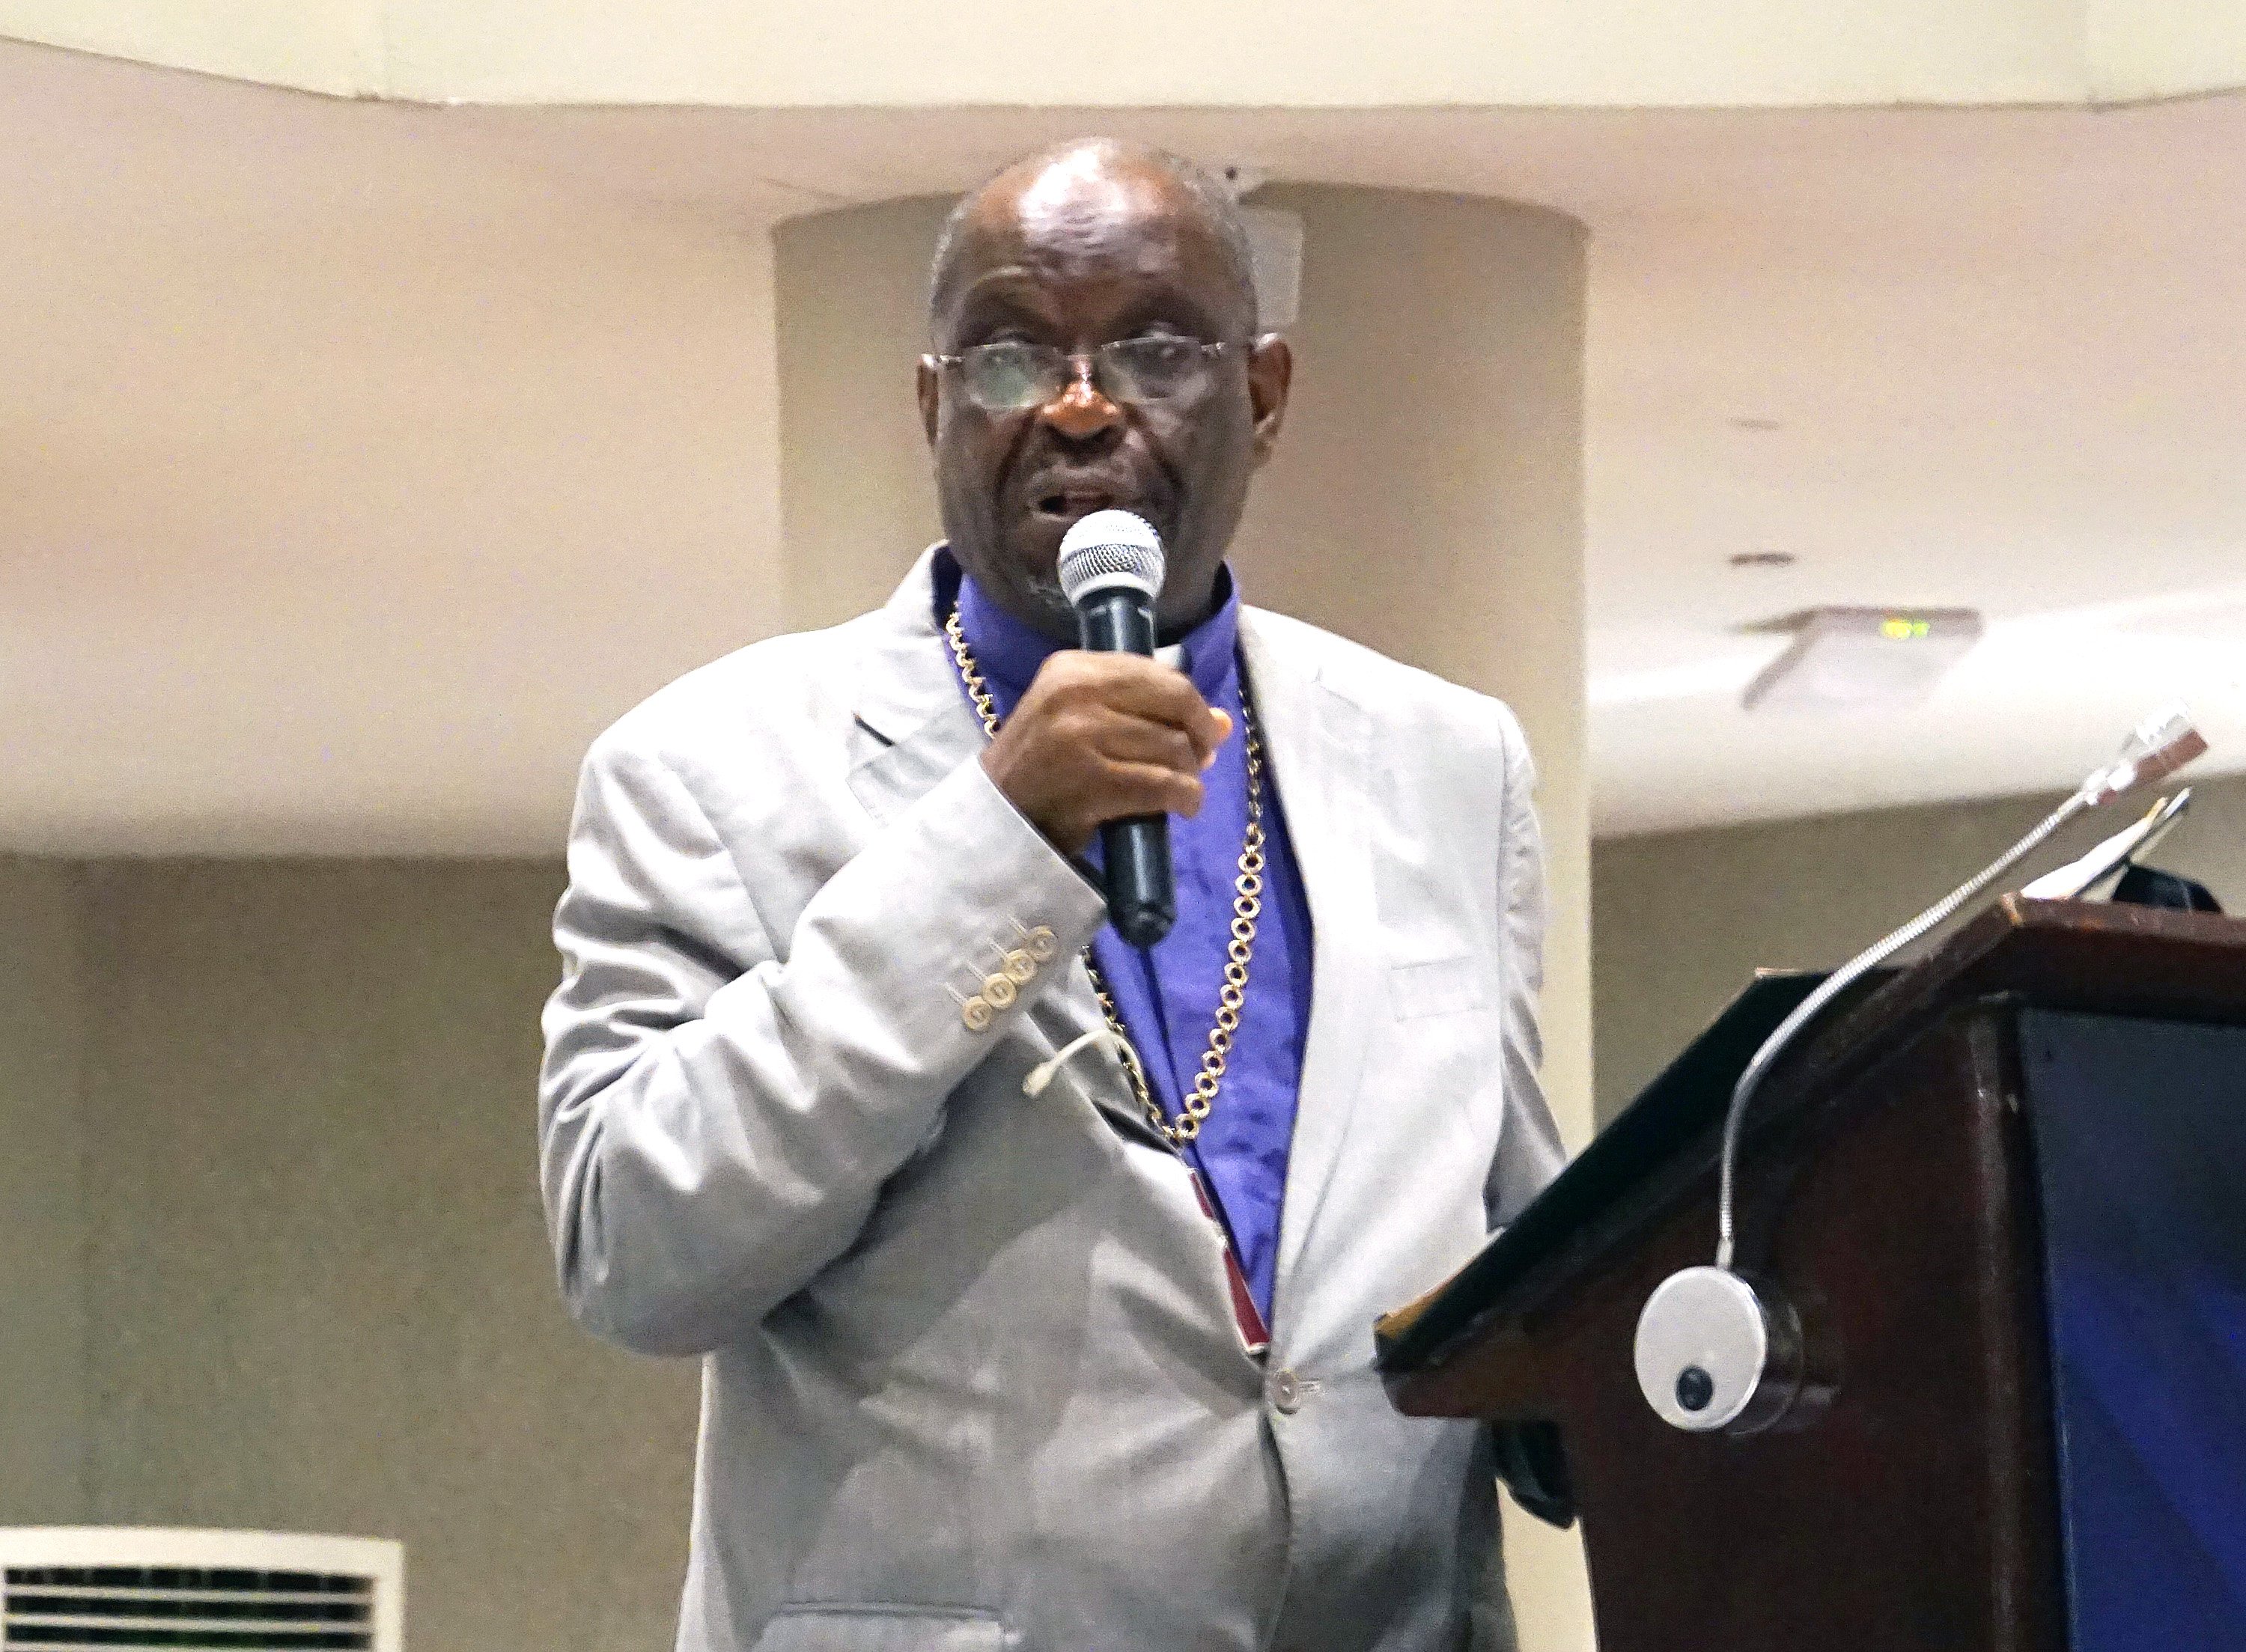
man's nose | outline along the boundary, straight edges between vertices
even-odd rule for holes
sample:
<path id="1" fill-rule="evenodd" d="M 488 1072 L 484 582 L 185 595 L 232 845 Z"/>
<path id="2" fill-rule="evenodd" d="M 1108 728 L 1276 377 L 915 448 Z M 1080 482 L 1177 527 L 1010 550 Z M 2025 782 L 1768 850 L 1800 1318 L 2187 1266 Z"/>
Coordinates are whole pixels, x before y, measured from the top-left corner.
<path id="1" fill-rule="evenodd" d="M 1073 441 L 1085 441 L 1123 422 L 1121 411 L 1098 385 L 1092 357 L 1079 356 L 1070 358 L 1070 379 L 1059 394 L 1048 401 L 1040 411 L 1040 418 L 1063 436 Z"/>

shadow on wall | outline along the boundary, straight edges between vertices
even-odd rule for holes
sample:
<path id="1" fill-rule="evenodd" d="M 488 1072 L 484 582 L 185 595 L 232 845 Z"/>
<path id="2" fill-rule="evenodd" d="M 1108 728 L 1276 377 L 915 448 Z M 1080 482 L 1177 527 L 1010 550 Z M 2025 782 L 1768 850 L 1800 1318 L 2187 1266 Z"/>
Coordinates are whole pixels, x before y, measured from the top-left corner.
<path id="1" fill-rule="evenodd" d="M 405 1542 L 409 1642 L 420 1652 L 588 1652 L 670 1644 L 684 1565 L 698 1385 L 694 1363 L 642 1361 L 603 1348 L 569 1325 L 555 1288 L 536 1188 L 534 1092 L 539 1010 L 559 970 L 547 933 L 562 870 L 552 862 L 43 862 L 0 859 L 0 1132 L 16 1167 L 1 1173 L 0 1524 L 98 1523 L 238 1526 L 384 1536 Z"/>

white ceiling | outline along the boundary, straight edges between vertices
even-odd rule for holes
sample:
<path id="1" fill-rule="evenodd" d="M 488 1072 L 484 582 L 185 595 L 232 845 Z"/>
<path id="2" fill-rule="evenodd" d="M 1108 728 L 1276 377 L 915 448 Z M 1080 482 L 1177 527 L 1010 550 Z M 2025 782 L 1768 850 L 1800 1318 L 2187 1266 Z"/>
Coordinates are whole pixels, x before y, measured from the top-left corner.
<path id="1" fill-rule="evenodd" d="M 1018 148 L 1092 124 L 1263 164 L 1276 176 L 1464 189 L 1560 206 L 1592 228 L 1589 545 L 1595 817 L 1606 833 L 2070 785 L 2154 698 L 2187 693 L 2233 769 L 2246 755 L 2246 98 L 2112 112 L 1562 113 L 497 111 L 341 102 L 0 44 L 0 300 L 13 324 L 0 333 L 0 846 L 52 852 L 551 852 L 589 735 L 657 682 L 779 623 L 766 228 L 820 204 L 955 187 Z M 1749 719 L 1737 690 L 1779 644 L 1739 625 L 1821 602 L 1977 604 L 1993 616 L 1990 637 L 1923 712 L 1843 720 Z M 1735 551 L 1793 552 L 1786 570 L 1732 569 Z"/>

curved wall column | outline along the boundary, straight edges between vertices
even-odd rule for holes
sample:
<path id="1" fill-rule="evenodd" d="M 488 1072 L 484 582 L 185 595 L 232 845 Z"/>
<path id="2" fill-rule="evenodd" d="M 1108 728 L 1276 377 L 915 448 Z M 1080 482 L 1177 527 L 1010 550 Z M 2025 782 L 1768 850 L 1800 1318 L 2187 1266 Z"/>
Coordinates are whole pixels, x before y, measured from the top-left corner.
<path id="1" fill-rule="evenodd" d="M 1577 1147 L 1589 1133 L 1582 391 L 1585 251 L 1581 226 L 1556 214 L 1489 201 L 1390 190 L 1305 187 L 1263 191 L 1256 201 L 1299 211 L 1306 230 L 1295 388 L 1279 451 L 1258 482 L 1235 552 L 1250 600 L 1303 617 L 1513 704 L 1536 752 L 1554 903 L 1545 998 L 1546 1073 L 1555 1112 Z"/>
<path id="2" fill-rule="evenodd" d="M 1547 1088 L 1572 1147 L 1591 1132 L 1582 493 L 1583 233 L 1571 219 L 1500 202 L 1378 189 L 1306 187 L 1269 189 L 1256 199 L 1300 212 L 1306 229 L 1295 393 L 1278 454 L 1258 480 L 1234 556 L 1247 595 L 1512 703 L 1535 747 L 1554 900 L 1544 999 Z M 832 623 L 879 602 L 937 527 L 929 464 L 912 400 L 913 361 L 923 345 L 926 262 L 947 201 L 921 198 L 791 221 L 775 233 L 786 615 L 793 628 Z M 1579 1547 L 1575 1538 L 1512 1519 L 1508 1536 L 1526 1652 L 1578 1652 L 1592 1644 Z"/>
<path id="3" fill-rule="evenodd" d="M 926 289 L 934 241 L 951 198 L 921 197 L 788 220 L 774 230 L 773 297 L 779 410 L 781 544 L 786 574 L 786 618 L 788 629 L 803 629 L 837 622 L 883 602 L 921 550 L 941 534 L 930 462 L 915 404 L 915 367 L 926 343 Z"/>

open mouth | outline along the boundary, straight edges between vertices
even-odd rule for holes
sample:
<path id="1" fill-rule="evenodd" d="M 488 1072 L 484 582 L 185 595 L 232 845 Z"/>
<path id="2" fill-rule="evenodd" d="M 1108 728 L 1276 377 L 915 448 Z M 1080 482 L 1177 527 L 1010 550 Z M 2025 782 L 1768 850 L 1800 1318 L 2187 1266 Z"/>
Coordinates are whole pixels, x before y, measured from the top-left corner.
<path id="1" fill-rule="evenodd" d="M 1063 522 L 1071 522 L 1099 510 L 1114 507 L 1121 502 L 1120 495 L 1110 489 L 1072 486 L 1042 493 L 1033 500 L 1033 509 L 1039 516 Z"/>

